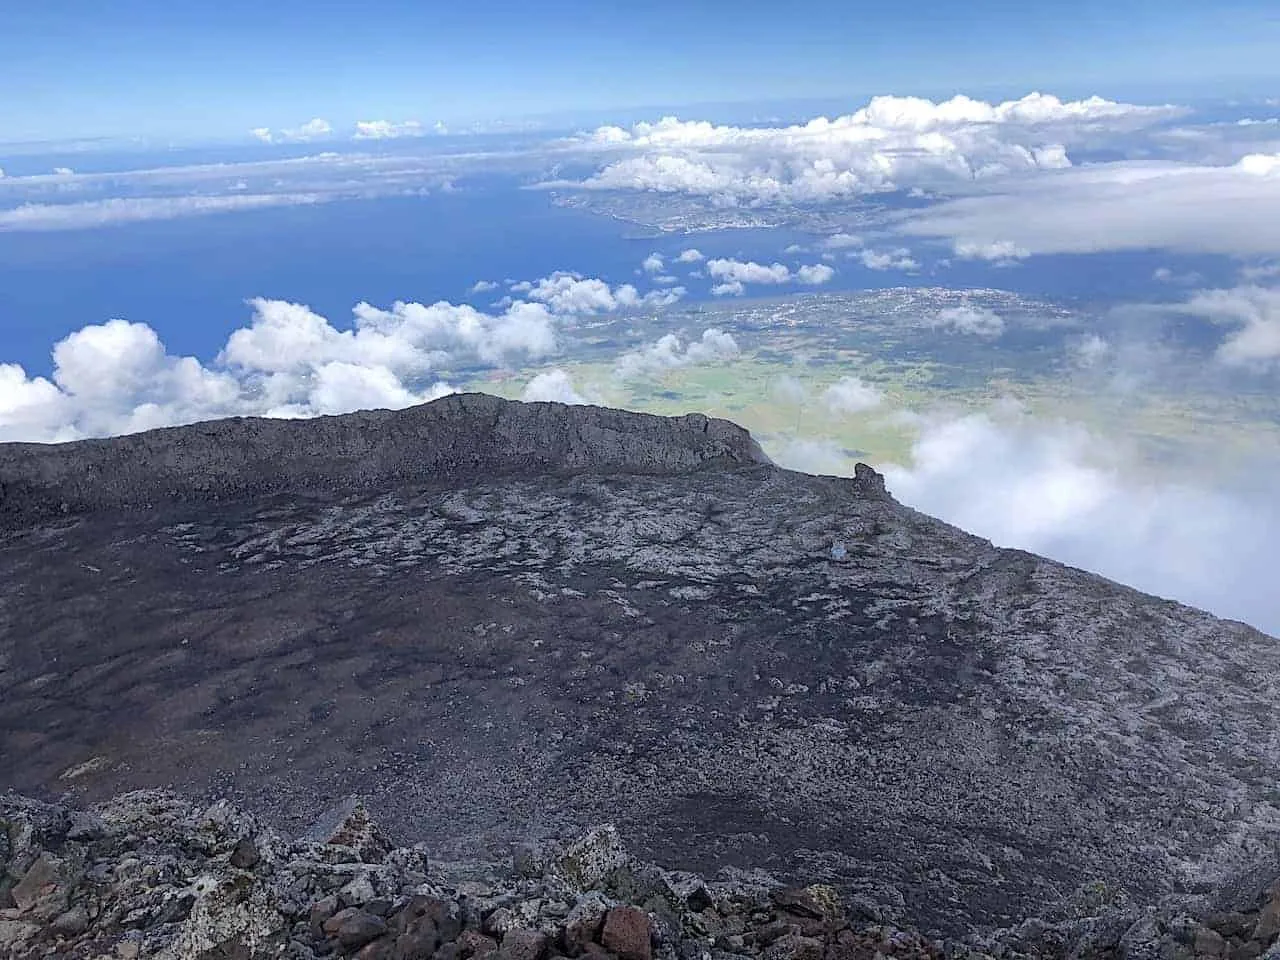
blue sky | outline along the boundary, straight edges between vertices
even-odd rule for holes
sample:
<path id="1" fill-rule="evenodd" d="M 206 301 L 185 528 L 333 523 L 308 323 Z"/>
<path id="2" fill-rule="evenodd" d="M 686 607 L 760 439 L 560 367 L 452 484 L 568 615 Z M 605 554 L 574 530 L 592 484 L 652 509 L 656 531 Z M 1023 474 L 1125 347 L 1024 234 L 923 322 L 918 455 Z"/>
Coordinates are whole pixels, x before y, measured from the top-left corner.
<path id="1" fill-rule="evenodd" d="M 130 135 L 187 139 L 241 137 L 252 126 L 288 127 L 318 115 L 347 126 L 358 119 L 471 121 L 635 106 L 875 94 L 1023 93 L 1037 87 L 1070 96 L 1099 92 L 1109 96 L 1164 92 L 1274 93 L 1280 20 L 1272 0 L 1239 0 L 1225 5 L 1186 0 L 1084 0 L 1075 4 L 1012 4 L 1004 0 L 925 0 L 910 5 L 822 0 L 799 6 L 720 0 L 664 0 L 622 5 L 563 0 L 532 4 L 483 0 L 454 4 L 385 0 L 366 2 L 226 0 L 217 4 L 147 0 L 62 0 L 56 3 L 13 3 L 0 7 L 0 142 Z"/>

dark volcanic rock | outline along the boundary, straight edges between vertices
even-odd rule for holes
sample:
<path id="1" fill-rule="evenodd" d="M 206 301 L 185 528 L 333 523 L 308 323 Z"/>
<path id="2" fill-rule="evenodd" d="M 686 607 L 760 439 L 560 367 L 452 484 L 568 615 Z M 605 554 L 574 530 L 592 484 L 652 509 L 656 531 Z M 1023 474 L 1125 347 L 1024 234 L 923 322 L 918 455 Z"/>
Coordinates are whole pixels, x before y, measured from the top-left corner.
<path id="1" fill-rule="evenodd" d="M 0 545 L 0 787 L 98 799 L 141 786 L 237 797 L 264 821 L 296 834 L 342 797 L 358 793 L 397 841 L 425 841 L 434 858 L 465 860 L 497 846 L 567 835 L 610 819 L 630 847 L 674 867 L 704 872 L 765 867 L 787 882 L 829 882 L 864 915 L 948 931 L 1138 908 L 1177 890 L 1209 890 L 1273 856 L 1280 776 L 1280 645 L 1262 634 L 1025 553 L 1003 550 L 893 502 L 869 467 L 852 479 L 801 476 L 764 463 L 745 430 L 701 417 L 668 419 L 465 396 L 410 410 L 304 422 L 232 421 L 60 447 L 0 446 L 5 532 Z M 606 831 L 539 864 L 581 881 L 619 883 L 642 908 L 661 892 L 651 876 L 625 872 Z M 391 845 L 341 816 L 321 841 L 372 867 Z M 828 921 L 764 904 L 809 939 Z M 388 896 L 374 871 L 353 889 L 367 900 Z M 217 852 L 227 859 L 241 837 L 259 837 L 245 827 Z"/>
<path id="2" fill-rule="evenodd" d="M 480 394 L 459 394 L 406 411 L 373 411 L 302 421 L 239 418 L 154 431 L 110 440 L 89 440 L 61 445 L 0 444 L 0 521 L 23 525 L 39 518 L 110 508 L 150 506 L 169 501 L 219 501 L 251 495 L 311 491 L 364 491 L 386 484 L 456 478 L 575 471 L 666 474 L 720 464 L 768 462 L 746 429 L 698 414 L 668 418 L 595 407 L 567 409 L 560 404 L 519 404 Z"/>

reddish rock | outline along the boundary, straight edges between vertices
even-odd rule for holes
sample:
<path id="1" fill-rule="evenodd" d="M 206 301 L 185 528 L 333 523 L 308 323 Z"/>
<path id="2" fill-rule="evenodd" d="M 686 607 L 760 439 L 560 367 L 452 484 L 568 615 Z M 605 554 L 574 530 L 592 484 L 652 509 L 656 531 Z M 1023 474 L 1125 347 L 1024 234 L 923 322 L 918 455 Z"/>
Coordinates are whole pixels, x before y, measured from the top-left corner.
<path id="1" fill-rule="evenodd" d="M 623 960 L 651 960 L 652 955 L 651 940 L 651 929 L 649 917 L 643 911 L 631 906 L 620 906 L 610 909 L 606 917 L 601 937 L 602 945 Z"/>
<path id="2" fill-rule="evenodd" d="M 56 892 L 58 881 L 58 863 L 46 853 L 42 853 L 32 864 L 20 881 L 11 889 L 10 893 L 19 910 L 26 911 L 41 901 L 51 896 Z"/>

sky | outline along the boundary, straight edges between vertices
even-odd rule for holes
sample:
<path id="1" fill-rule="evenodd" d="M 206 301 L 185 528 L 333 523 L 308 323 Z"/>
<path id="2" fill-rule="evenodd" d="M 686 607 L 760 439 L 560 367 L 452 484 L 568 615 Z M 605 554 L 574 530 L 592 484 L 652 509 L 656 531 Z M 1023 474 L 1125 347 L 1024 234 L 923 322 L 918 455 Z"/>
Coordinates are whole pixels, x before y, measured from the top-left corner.
<path id="1" fill-rule="evenodd" d="M 1280 46 L 1280 14 L 1272 0 L 1239 0 L 1211 5 L 1195 0 L 1088 0 L 1066 3 L 1011 4 L 1006 0 L 931 0 L 902 4 L 818 0 L 801 5 L 725 0 L 658 0 L 637 4 L 601 4 L 592 0 L 433 2 L 378 0 L 368 2 L 227 0 L 210 2 L 60 0 L 55 3 L 0 4 L 0 143 L 96 137 L 190 140 L 245 137 L 252 128 L 292 128 L 319 116 L 339 127 L 376 119 L 457 125 L 545 114 L 563 115 L 640 106 L 903 94 L 1016 95 L 1048 87 L 1060 95 L 1221 94 L 1255 94 L 1275 71 L 1274 54 Z"/>

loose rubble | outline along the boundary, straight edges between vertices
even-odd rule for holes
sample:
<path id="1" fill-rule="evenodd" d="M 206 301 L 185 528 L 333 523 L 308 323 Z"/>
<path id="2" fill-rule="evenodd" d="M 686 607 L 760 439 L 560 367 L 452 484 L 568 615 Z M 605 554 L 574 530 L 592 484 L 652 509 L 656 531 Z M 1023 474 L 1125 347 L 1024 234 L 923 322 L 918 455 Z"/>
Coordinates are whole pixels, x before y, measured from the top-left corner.
<path id="1" fill-rule="evenodd" d="M 343 802 L 301 839 L 289 839 L 223 800 L 206 807 L 165 792 L 130 793 L 84 811 L 14 795 L 0 796 L 0 956 L 14 960 L 85 958 L 188 960 L 355 957 L 364 960 L 815 960 L 1049 960 L 1280 960 L 1280 864 L 1274 873 L 1242 879 L 1216 897 L 1171 899 L 1149 910 L 1111 911 L 1054 925 L 1035 919 L 965 941 L 941 940 L 891 923 L 827 885 L 785 886 L 764 874 L 727 870 L 714 879 L 665 870 L 627 854 L 613 828 L 605 825 L 567 843 L 544 842 L 519 849 L 502 861 L 435 862 L 423 846 L 391 847 L 357 799 Z"/>

